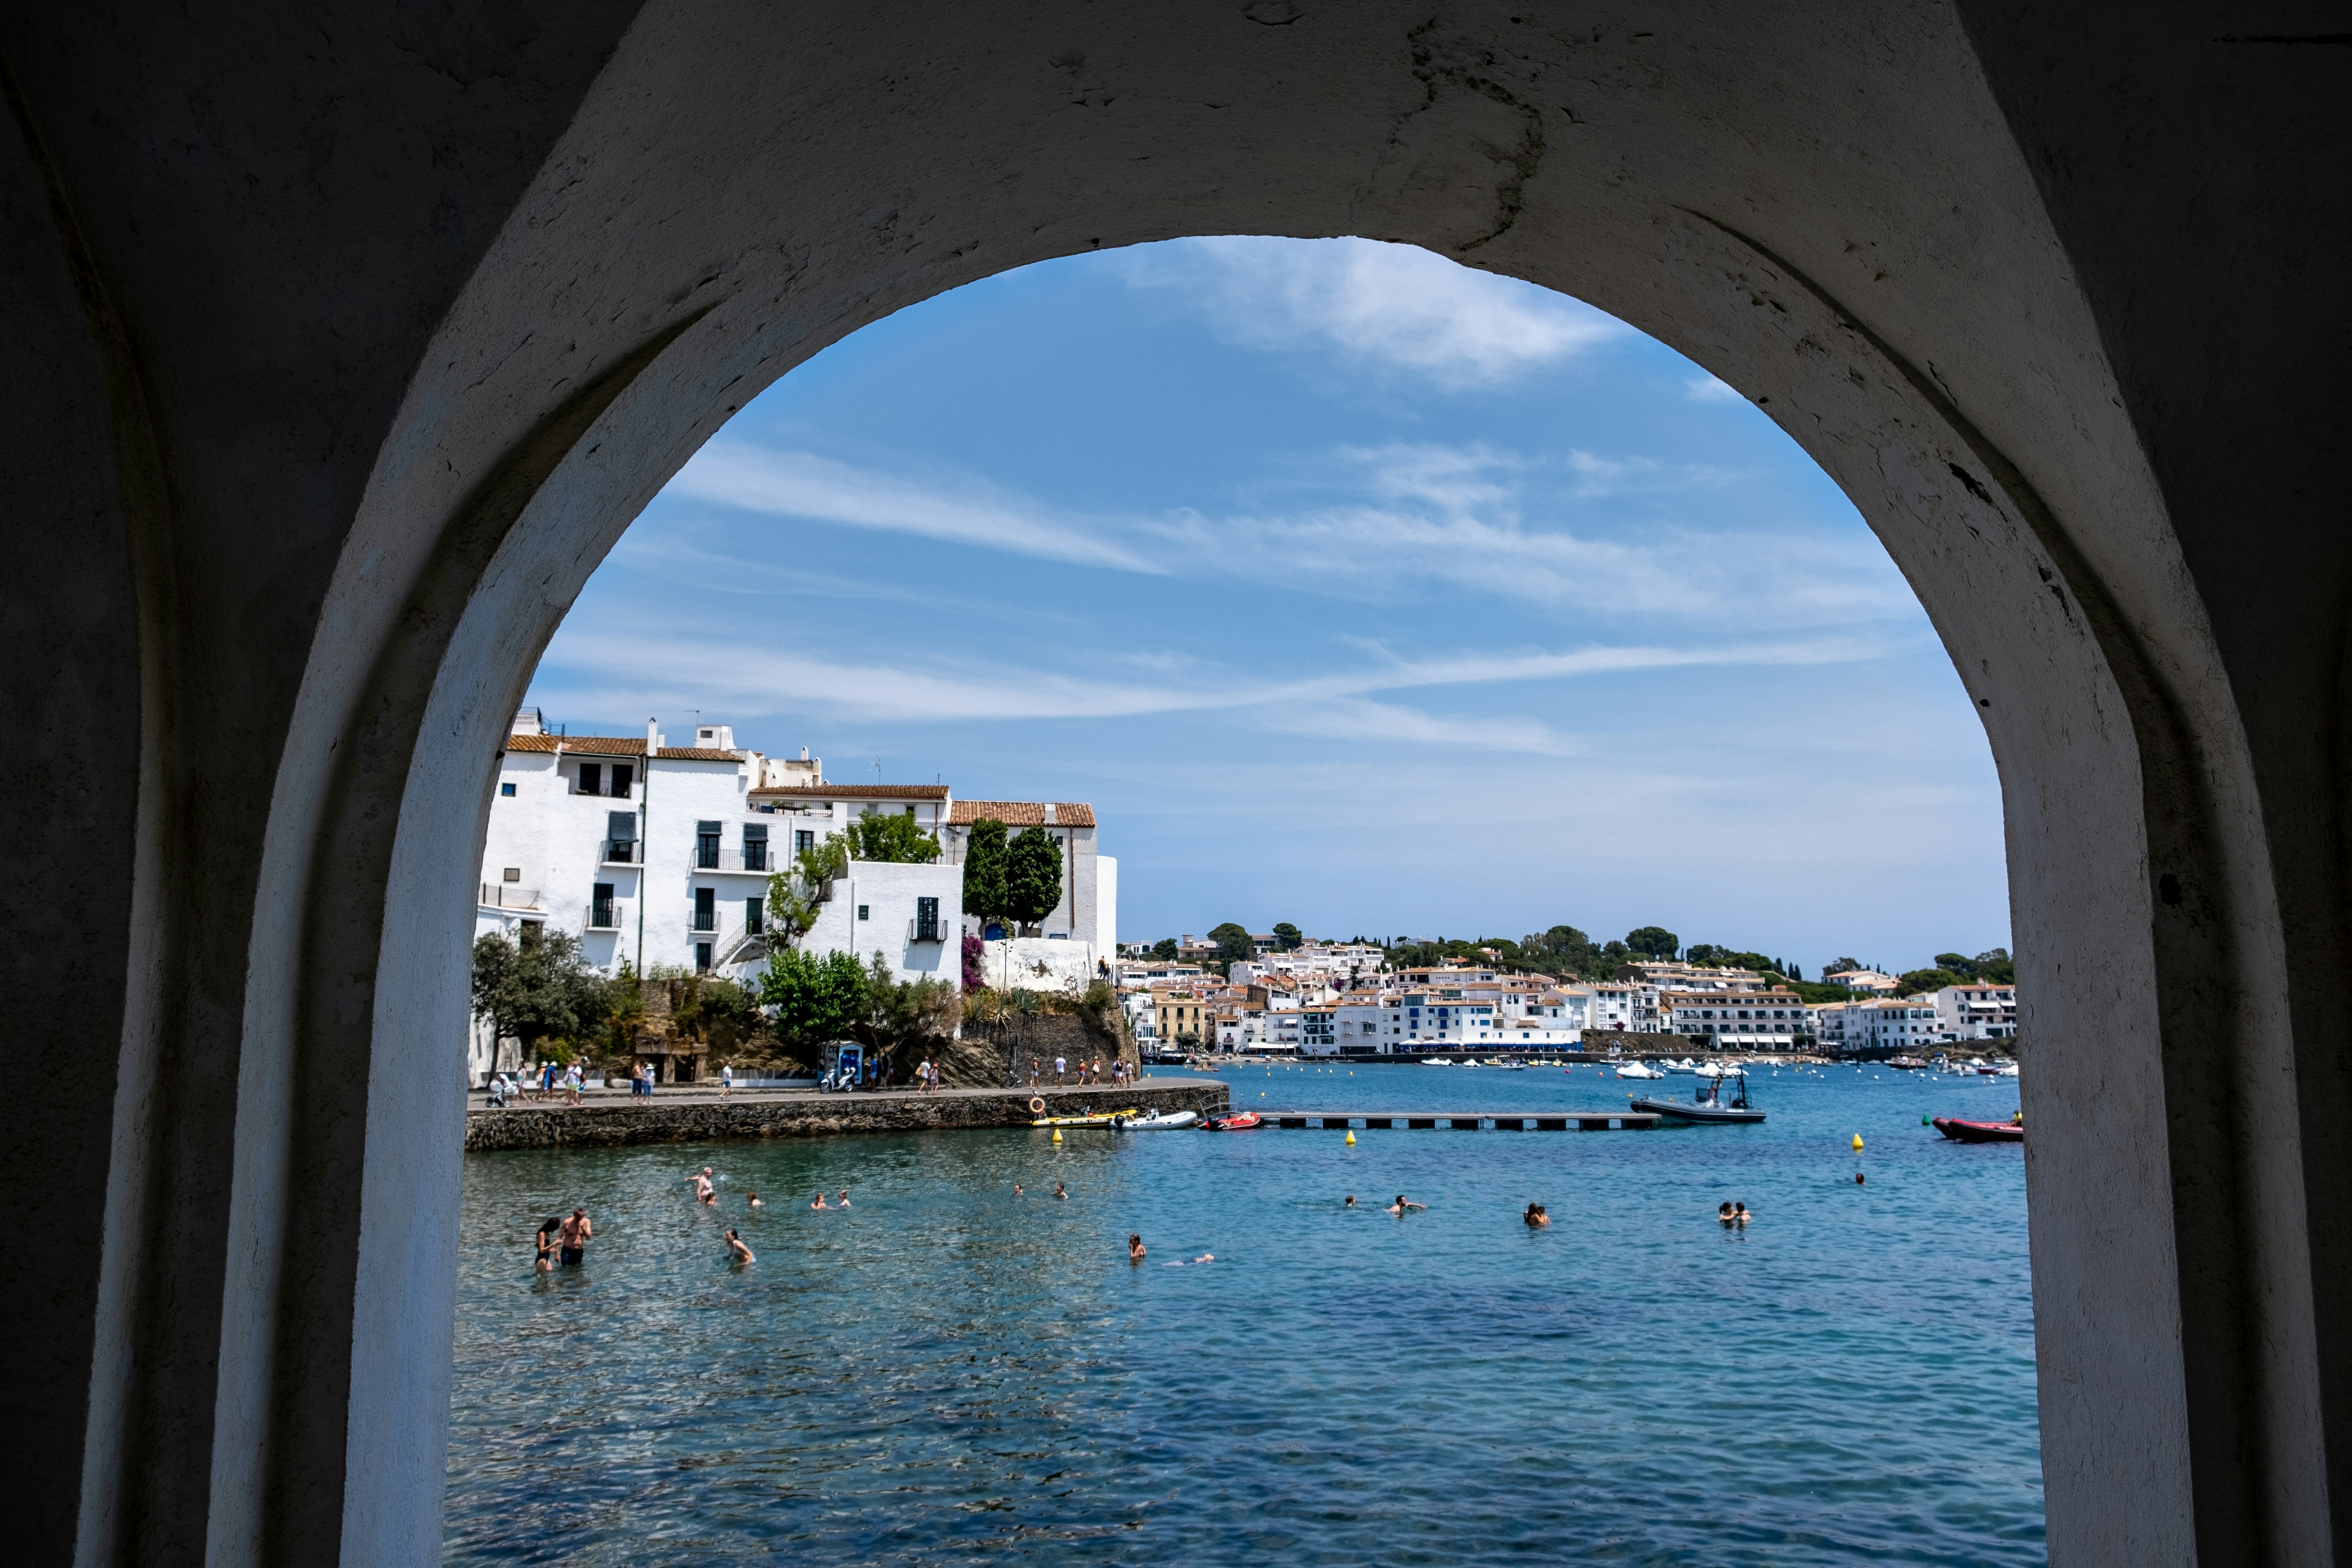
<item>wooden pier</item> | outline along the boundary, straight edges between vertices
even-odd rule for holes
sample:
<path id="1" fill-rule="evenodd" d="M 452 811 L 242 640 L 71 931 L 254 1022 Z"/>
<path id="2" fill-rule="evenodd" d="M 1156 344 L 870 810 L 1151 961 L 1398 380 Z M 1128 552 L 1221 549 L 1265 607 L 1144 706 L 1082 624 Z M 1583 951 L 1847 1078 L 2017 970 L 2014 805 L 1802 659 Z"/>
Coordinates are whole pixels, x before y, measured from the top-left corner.
<path id="1" fill-rule="evenodd" d="M 1456 1131 L 1493 1130 L 1501 1131 L 1649 1130 L 1661 1121 L 1658 1113 L 1602 1110 L 1531 1112 L 1496 1111 L 1464 1112 L 1425 1111 L 1328 1112 L 1307 1110 L 1259 1111 L 1263 1125 L 1287 1128 L 1322 1127 L 1330 1131 L 1360 1125 L 1368 1129 L 1437 1129 L 1441 1124 Z"/>

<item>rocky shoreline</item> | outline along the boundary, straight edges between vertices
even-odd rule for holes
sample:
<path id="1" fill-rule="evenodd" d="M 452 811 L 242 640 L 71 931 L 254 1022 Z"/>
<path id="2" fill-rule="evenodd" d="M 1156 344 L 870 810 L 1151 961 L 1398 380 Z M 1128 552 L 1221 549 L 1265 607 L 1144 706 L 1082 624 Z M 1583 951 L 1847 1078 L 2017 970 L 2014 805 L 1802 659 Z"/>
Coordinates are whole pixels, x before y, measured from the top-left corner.
<path id="1" fill-rule="evenodd" d="M 1025 1127 L 1034 1119 L 1028 1104 L 1033 1095 L 1045 1100 L 1051 1114 L 1066 1115 L 1146 1106 L 1207 1112 L 1226 1108 L 1230 1092 L 1223 1082 L 1147 1079 L 1132 1088 L 1043 1089 L 1033 1090 L 945 1090 L 933 1095 L 904 1091 L 826 1095 L 809 1093 L 712 1098 L 641 1100 L 579 1106 L 526 1105 L 507 1109 L 469 1109 L 464 1148 L 473 1152 L 611 1146 L 740 1138 L 806 1137 L 950 1129 Z"/>

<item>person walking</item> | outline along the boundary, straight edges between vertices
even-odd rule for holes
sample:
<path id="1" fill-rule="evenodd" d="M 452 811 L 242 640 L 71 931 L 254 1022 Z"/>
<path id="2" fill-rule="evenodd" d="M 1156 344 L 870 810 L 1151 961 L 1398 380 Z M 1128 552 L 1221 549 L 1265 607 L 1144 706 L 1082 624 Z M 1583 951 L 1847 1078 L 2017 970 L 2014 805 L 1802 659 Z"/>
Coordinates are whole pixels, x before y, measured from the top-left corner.
<path id="1" fill-rule="evenodd" d="M 734 1082 L 734 1076 L 731 1062 L 721 1066 L 721 1097 L 722 1100 L 730 1099 Z"/>
<path id="2" fill-rule="evenodd" d="M 564 1083 L 568 1104 L 573 1106 L 582 1105 L 583 1075 L 579 1064 L 575 1061 L 567 1067 L 564 1077 Z"/>
<path id="3" fill-rule="evenodd" d="M 1066 1081 L 1066 1058 L 1058 1055 L 1054 1060 L 1054 1068 L 1055 1073 L 1057 1086 L 1065 1086 Z"/>

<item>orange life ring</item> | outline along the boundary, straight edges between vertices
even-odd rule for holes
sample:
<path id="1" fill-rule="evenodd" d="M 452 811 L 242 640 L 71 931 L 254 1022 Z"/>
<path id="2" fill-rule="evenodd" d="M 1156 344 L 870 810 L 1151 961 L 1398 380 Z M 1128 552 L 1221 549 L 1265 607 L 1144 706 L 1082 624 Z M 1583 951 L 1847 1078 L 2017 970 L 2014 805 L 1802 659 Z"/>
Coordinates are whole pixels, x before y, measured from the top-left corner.
<path id="1" fill-rule="evenodd" d="M 1028 1109 L 1034 1114 L 1042 1115 L 1046 1110 L 1046 1104 L 1042 1097 L 1033 1097 L 1029 1102 Z"/>

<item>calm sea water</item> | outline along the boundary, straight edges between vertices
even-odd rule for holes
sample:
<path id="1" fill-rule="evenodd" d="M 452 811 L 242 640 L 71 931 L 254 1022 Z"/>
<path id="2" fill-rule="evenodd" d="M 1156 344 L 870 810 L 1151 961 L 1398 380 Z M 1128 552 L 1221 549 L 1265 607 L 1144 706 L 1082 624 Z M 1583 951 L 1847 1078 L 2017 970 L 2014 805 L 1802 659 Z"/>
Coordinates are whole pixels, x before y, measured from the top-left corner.
<path id="1" fill-rule="evenodd" d="M 446 1545 L 451 1563 L 712 1563 L 782 1555 L 803 1563 L 1482 1563 L 1563 1558 L 1642 1563 L 2041 1563 L 2044 1555 L 2021 1151 L 1948 1145 L 1919 1123 L 1925 1112 L 2007 1117 L 2016 1086 L 1843 1068 L 1753 1079 L 1767 1124 L 1601 1133 L 1339 1131 L 1047 1135 L 1020 1130 L 468 1157 Z M 1256 1068 L 1230 1074 L 1237 1106 L 1447 1110 L 1620 1106 L 1629 1087 L 1597 1074 L 1403 1067 Z M 578 1201 L 598 1229 L 585 1268 L 533 1275 L 531 1230 Z M 719 1211 L 697 1211 L 684 1178 L 707 1163 L 721 1174 Z M 1745 1200 L 1758 1220 L 1728 1234 L 1711 1216 L 1719 1200 Z M 719 1233 L 739 1225 L 759 1260 L 730 1268 Z M 852 1189 L 849 1212 L 810 1212 L 817 1187 Z M 1430 1205 L 1401 1221 L 1376 1211 L 1401 1191 Z M 1554 1226 L 1530 1233 L 1518 1217 L 1528 1201 L 1548 1204 Z M 1145 1236 L 1150 1261 L 1128 1263 L 1129 1232 Z"/>

